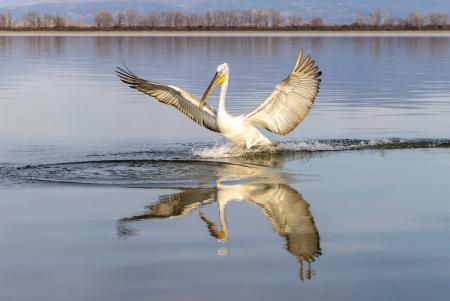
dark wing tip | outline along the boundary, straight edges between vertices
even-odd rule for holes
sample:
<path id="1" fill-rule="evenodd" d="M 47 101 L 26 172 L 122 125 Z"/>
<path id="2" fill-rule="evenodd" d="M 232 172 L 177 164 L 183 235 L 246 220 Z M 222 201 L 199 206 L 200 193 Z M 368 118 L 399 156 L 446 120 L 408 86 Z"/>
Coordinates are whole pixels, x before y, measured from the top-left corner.
<path id="1" fill-rule="evenodd" d="M 121 67 L 117 66 L 115 72 L 119 79 L 124 83 L 128 85 L 132 88 L 136 89 L 138 85 L 143 83 L 145 81 L 144 80 L 135 75 L 127 66 Z"/>
<path id="2" fill-rule="evenodd" d="M 314 74 L 314 78 L 316 78 L 320 83 L 321 79 L 319 78 L 322 74 L 322 71 L 318 71 L 318 72 Z"/>

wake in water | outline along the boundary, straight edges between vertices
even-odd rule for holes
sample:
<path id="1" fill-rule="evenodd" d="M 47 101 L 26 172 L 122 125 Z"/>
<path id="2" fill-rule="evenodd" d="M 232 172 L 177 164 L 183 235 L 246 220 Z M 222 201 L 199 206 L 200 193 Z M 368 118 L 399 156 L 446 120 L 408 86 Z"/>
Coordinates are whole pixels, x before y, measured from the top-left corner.
<path id="1" fill-rule="evenodd" d="M 248 150 L 240 147 L 229 144 L 216 145 L 211 147 L 192 148 L 192 153 L 195 157 L 216 159 L 221 158 L 248 156 L 261 153 L 282 153 L 305 152 L 311 153 L 316 152 L 336 151 L 359 150 L 407 149 L 434 148 L 450 148 L 450 139 L 413 139 L 388 138 L 384 139 L 307 139 L 303 140 L 282 142 L 275 146 L 263 148 L 257 148 Z"/>
<path id="2" fill-rule="evenodd" d="M 282 168 L 288 162 L 292 160 L 307 160 L 313 156 L 327 152 L 367 150 L 438 148 L 450 148 L 450 139 L 398 139 L 394 138 L 375 140 L 342 139 L 324 140 L 306 140 L 282 142 L 278 146 L 269 148 L 248 150 L 228 144 L 215 145 L 201 144 L 158 146 L 154 145 L 142 146 L 132 151 L 111 152 L 105 151 L 78 155 L 79 160 L 54 163 L 19 165 L 0 164 L 0 179 L 2 183 L 18 183 L 35 182 L 110 185 L 118 185 L 134 187 L 203 186 L 209 186 L 217 179 L 226 176 L 232 180 L 238 177 L 268 177 L 267 169 Z"/>

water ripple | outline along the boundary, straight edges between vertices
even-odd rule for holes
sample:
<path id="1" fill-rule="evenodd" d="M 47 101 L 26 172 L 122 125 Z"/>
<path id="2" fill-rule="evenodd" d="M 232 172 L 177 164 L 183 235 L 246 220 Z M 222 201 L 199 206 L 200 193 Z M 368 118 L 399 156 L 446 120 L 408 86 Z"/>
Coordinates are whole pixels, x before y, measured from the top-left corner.
<path id="1" fill-rule="evenodd" d="M 307 159 L 325 152 L 369 150 L 381 150 L 431 148 L 450 148 L 450 139 L 409 139 L 391 138 L 378 140 L 362 139 L 301 140 L 284 142 L 273 148 L 247 150 L 228 144 L 209 145 L 205 144 L 192 144 L 176 147 L 172 146 L 155 149 L 126 152 L 97 152 L 84 157 L 97 159 L 41 164 L 32 164 L 19 166 L 11 164 L 0 164 L 0 179 L 7 184 L 15 183 L 22 184 L 26 182 L 33 183 L 40 182 L 49 183 L 115 185 L 131 187 L 173 187 L 178 185 L 187 186 L 213 186 L 213 182 L 218 180 L 223 181 L 239 180 L 245 178 L 270 178 L 272 170 L 283 167 L 284 162 L 293 159 Z"/>

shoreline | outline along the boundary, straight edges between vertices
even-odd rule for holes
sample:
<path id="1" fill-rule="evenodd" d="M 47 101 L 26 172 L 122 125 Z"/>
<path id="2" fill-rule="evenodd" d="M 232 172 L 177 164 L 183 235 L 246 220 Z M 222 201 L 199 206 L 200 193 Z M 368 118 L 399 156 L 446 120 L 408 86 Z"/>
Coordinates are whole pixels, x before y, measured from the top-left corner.
<path id="1" fill-rule="evenodd" d="M 16 30 L 12 31 L 0 30 L 0 37 L 15 36 L 86 36 L 125 37 L 162 37 L 166 36 L 171 37 L 175 36 L 186 37 L 212 37 L 216 36 L 221 37 L 276 37 L 391 37 L 450 37 L 450 30 L 436 31 L 433 30 L 427 31 L 412 30 L 408 31 L 381 31 L 291 31 L 245 31 L 247 30 L 239 31 L 232 30 L 202 31 L 198 30 L 188 31 L 135 31 L 131 30 L 101 31 L 84 30 L 68 31 L 54 31 L 50 30 L 40 31 L 26 30 L 22 31 Z"/>

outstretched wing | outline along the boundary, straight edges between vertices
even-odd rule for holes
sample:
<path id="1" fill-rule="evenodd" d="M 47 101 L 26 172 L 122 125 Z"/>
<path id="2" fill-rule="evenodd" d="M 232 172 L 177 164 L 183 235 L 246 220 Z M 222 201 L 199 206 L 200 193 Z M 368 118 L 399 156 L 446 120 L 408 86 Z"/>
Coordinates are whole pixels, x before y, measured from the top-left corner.
<path id="1" fill-rule="evenodd" d="M 183 216 L 189 214 L 194 210 L 208 203 L 215 201 L 216 190 L 213 188 L 184 188 L 181 192 L 161 196 L 159 200 L 160 201 L 145 207 L 147 208 L 145 213 L 121 219 L 121 221 L 129 222 L 132 221 L 139 221 L 149 219 L 169 218 L 179 216 Z"/>
<path id="2" fill-rule="evenodd" d="M 302 54 L 303 50 L 300 50 L 296 63 L 292 71 L 288 77 L 277 85 L 271 95 L 258 107 L 254 111 L 244 116 L 245 120 L 254 125 L 262 127 L 270 131 L 280 135 L 286 135 L 297 127 L 299 123 L 303 121 L 309 112 L 319 91 L 320 79 L 321 73 L 309 54 L 302 62 Z"/>
<path id="3" fill-rule="evenodd" d="M 206 104 L 201 108 L 199 108 L 199 101 L 192 95 L 183 89 L 170 85 L 166 85 L 141 79 L 129 70 L 125 70 L 119 67 L 115 70 L 117 75 L 121 81 L 129 85 L 130 87 L 153 97 L 162 103 L 170 105 L 175 107 L 195 122 L 212 131 L 219 132 L 216 113 L 213 108 Z"/>
<path id="4" fill-rule="evenodd" d="M 134 235 L 136 231 L 130 224 L 140 221 L 152 219 L 156 219 L 169 218 L 183 216 L 190 214 L 192 211 L 216 200 L 216 190 L 213 188 L 186 188 L 178 193 L 161 196 L 159 202 L 146 206 L 146 211 L 141 214 L 123 218 L 118 221 L 117 226 L 118 236 L 125 237 Z"/>

